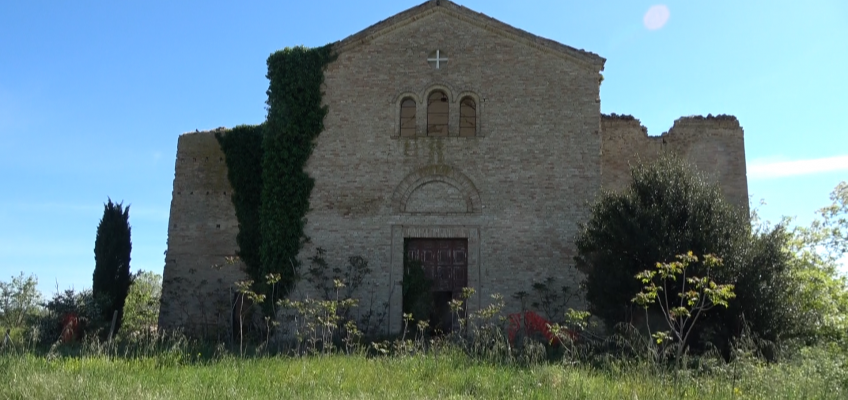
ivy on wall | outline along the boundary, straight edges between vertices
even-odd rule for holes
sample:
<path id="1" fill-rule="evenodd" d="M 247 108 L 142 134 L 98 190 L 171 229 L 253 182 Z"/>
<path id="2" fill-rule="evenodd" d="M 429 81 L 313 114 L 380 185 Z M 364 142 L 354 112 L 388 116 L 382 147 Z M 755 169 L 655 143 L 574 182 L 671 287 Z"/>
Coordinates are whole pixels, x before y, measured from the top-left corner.
<path id="1" fill-rule="evenodd" d="M 234 190 L 231 197 L 239 224 L 239 231 L 236 239 L 239 247 L 238 256 L 245 263 L 247 273 L 256 282 L 261 281 L 255 278 L 261 275 L 259 252 L 262 237 L 260 231 L 260 197 L 262 189 L 262 145 L 264 124 L 258 125 L 244 125 L 236 126 L 225 134 L 216 131 L 216 138 L 226 158 L 229 181 Z"/>
<path id="2" fill-rule="evenodd" d="M 297 257 L 305 238 L 303 232 L 309 207 L 309 198 L 315 181 L 305 173 L 304 167 L 314 148 L 314 140 L 323 129 L 323 120 L 328 111 L 326 106 L 322 106 L 322 88 L 325 66 L 335 58 L 329 45 L 317 48 L 294 47 L 275 52 L 267 59 L 269 86 L 268 92 L 266 128 L 262 144 L 264 151 L 262 162 L 263 186 L 260 209 L 262 242 L 260 249 L 260 261 L 264 273 L 278 272 L 282 277 L 279 293 L 284 296 L 292 287 L 295 281 Z"/>
<path id="3" fill-rule="evenodd" d="M 297 255 L 307 239 L 304 235 L 305 217 L 309 209 L 309 198 L 315 181 L 304 172 L 304 167 L 314 148 L 314 140 L 323 129 L 323 120 L 328 111 L 322 104 L 321 86 L 324 80 L 324 68 L 336 58 L 330 45 L 316 48 L 294 47 L 275 52 L 267 60 L 269 84 L 266 121 L 260 126 L 238 126 L 225 135 L 216 136 L 226 156 L 229 180 L 234 189 L 233 201 L 239 223 L 239 255 L 246 266 L 246 271 L 255 284 L 254 290 L 267 295 L 266 304 L 274 304 L 278 298 L 283 297 L 293 288 L 299 265 Z M 279 274 L 282 278 L 274 289 L 266 285 L 266 276 L 271 273 Z"/>

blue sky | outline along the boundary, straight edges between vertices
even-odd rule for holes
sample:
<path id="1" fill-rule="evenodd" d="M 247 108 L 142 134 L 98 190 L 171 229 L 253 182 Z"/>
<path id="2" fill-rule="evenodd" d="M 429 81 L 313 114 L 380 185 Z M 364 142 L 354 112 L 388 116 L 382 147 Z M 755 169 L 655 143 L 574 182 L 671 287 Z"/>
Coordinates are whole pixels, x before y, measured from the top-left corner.
<path id="1" fill-rule="evenodd" d="M 95 230 L 107 197 L 129 204 L 133 237 L 132 269 L 162 271 L 177 140 L 179 133 L 263 121 L 266 95 L 265 60 L 271 52 L 292 45 L 317 46 L 336 41 L 422 1 L 209 1 L 61 2 L 32 0 L 0 3 L 0 280 L 23 271 L 38 275 L 42 292 L 91 286 Z M 808 224 L 816 209 L 829 203 L 828 195 L 840 180 L 848 180 L 848 2 L 838 0 L 780 1 L 530 1 L 467 0 L 460 4 L 535 34 L 599 54 L 607 59 L 601 91 L 602 112 L 631 114 L 639 118 L 653 136 L 666 132 L 680 115 L 736 114 L 745 130 L 749 190 L 754 204 L 765 198 L 760 214 L 773 222 L 786 214 Z M 653 5 L 668 11 L 646 15 Z"/>

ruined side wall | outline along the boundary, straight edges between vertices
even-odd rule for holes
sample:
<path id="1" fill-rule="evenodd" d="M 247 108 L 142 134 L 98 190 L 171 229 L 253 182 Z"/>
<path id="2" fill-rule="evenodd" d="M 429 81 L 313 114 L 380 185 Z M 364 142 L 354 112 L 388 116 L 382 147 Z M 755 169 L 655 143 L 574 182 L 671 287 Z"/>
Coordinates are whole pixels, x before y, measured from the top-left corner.
<path id="1" fill-rule="evenodd" d="M 703 116 L 684 117 L 677 119 L 669 131 L 659 136 L 648 136 L 646 128 L 636 119 L 630 116 L 620 116 L 614 114 L 601 116 L 602 142 L 601 167 L 601 185 L 604 190 L 621 190 L 630 183 L 630 166 L 640 161 L 651 162 L 664 152 L 668 151 L 676 153 L 694 165 L 710 179 L 719 183 L 725 196 L 735 204 L 748 208 L 748 196 L 744 141 L 744 133 L 737 119 L 732 116 Z"/>
<path id="2" fill-rule="evenodd" d="M 239 265 L 225 265 L 225 257 L 235 255 L 238 248 L 236 241 L 238 224 L 231 199 L 232 189 L 228 181 L 226 162 L 215 135 L 218 130 L 184 134 L 179 136 L 168 231 L 168 247 L 163 279 L 162 303 L 158 325 L 164 329 L 183 328 L 195 334 L 214 334 L 214 326 L 229 326 L 230 290 L 234 281 L 245 279 Z"/>

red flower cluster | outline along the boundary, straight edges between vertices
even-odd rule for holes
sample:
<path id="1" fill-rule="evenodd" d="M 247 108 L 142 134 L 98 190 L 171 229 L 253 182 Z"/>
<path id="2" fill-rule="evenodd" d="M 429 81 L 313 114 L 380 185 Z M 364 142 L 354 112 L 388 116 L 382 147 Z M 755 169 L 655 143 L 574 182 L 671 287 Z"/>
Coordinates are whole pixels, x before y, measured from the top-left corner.
<path id="1" fill-rule="evenodd" d="M 530 336 L 537 333 L 542 335 L 550 344 L 555 345 L 560 344 L 560 339 L 552 334 L 549 327 L 551 323 L 533 311 L 528 311 L 521 313 L 514 313 L 508 315 L 509 322 L 508 337 L 511 343 L 515 344 L 515 340 L 518 333 L 522 331 L 525 336 Z M 576 339 L 576 334 L 570 330 L 565 331 L 572 339 Z"/>
<path id="2" fill-rule="evenodd" d="M 75 341 L 80 335 L 80 331 L 79 320 L 76 314 L 72 313 L 68 313 L 63 317 L 61 324 L 62 328 L 61 337 L 61 341 L 64 343 L 69 343 Z"/>

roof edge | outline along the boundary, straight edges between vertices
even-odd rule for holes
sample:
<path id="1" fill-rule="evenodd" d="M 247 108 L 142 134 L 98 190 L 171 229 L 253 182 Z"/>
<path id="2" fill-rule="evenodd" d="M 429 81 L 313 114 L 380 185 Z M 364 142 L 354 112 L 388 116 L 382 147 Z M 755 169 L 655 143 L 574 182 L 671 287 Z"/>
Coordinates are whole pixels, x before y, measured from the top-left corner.
<path id="1" fill-rule="evenodd" d="M 376 23 L 333 44 L 335 51 L 339 53 L 347 51 L 368 43 L 377 38 L 408 24 L 437 12 L 442 12 L 453 17 L 494 33 L 537 49 L 559 55 L 588 67 L 595 67 L 599 71 L 603 71 L 606 59 L 594 53 L 579 49 L 530 33 L 468 8 L 454 3 L 449 0 L 429 0 L 423 3 L 408 9 Z"/>

